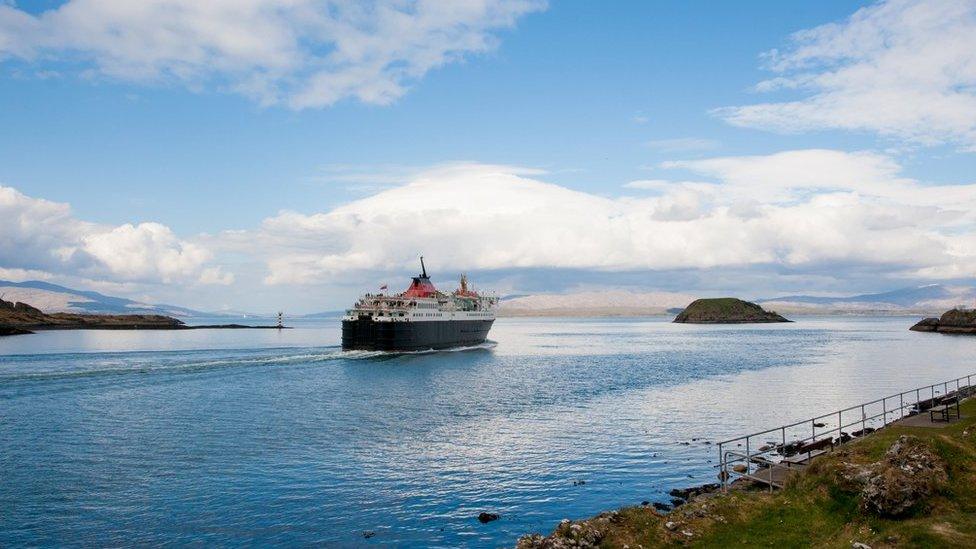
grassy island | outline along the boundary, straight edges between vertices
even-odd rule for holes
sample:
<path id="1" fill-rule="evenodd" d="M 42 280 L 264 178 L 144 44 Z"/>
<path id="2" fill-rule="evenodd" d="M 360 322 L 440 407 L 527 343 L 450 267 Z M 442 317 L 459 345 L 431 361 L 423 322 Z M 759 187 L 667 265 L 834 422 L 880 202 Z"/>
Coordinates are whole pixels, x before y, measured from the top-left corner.
<path id="1" fill-rule="evenodd" d="M 673 322 L 680 323 L 754 323 L 791 322 L 775 312 L 768 312 L 757 304 L 734 298 L 723 298 L 699 299 L 694 301 L 676 316 Z"/>

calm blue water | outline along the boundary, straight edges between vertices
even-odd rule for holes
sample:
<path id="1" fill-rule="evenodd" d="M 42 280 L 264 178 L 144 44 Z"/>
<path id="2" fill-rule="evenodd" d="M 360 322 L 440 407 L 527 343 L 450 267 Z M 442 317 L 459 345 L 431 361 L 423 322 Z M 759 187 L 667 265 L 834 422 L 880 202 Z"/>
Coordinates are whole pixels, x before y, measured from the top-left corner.
<path id="1" fill-rule="evenodd" d="M 803 318 L 789 325 L 717 326 L 674 325 L 663 319 L 501 319 L 492 330 L 493 345 L 468 351 L 393 356 L 340 353 L 336 321 L 301 324 L 291 331 L 54 332 L 0 339 L 0 545 L 280 544 L 510 547 L 523 532 L 548 531 L 562 518 L 582 518 L 606 509 L 664 498 L 667 489 L 714 480 L 715 440 L 811 416 L 908 388 L 975 372 L 976 339 L 909 332 L 910 318 Z M 501 513 L 502 519 L 482 526 L 475 518 L 481 510 Z"/>

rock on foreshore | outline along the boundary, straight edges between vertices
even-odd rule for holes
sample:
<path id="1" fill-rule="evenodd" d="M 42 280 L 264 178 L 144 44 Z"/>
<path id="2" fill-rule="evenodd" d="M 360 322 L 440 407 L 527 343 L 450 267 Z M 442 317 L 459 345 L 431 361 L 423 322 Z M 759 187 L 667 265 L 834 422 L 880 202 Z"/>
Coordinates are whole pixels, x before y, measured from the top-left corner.
<path id="1" fill-rule="evenodd" d="M 843 462 L 837 465 L 838 477 L 849 490 L 858 492 L 862 511 L 886 518 L 900 518 L 910 513 L 945 484 L 948 478 L 944 461 L 927 445 L 917 437 L 902 435 L 892 444 L 881 461 L 867 464 Z"/>
<path id="2" fill-rule="evenodd" d="M 903 435 L 890 447 L 875 473 L 871 475 L 861 493 L 862 501 L 861 505 L 864 510 L 884 517 L 899 517 L 906 514 L 947 482 L 948 478 L 944 462 L 931 449 L 915 437 Z"/>
<path id="3" fill-rule="evenodd" d="M 516 544 L 516 549 L 589 549 L 598 547 L 606 536 L 612 525 L 621 522 L 622 518 L 617 511 L 609 511 L 601 514 L 594 518 L 582 521 L 572 521 L 564 519 L 551 535 L 545 536 L 538 534 L 529 534 L 521 537 Z"/>

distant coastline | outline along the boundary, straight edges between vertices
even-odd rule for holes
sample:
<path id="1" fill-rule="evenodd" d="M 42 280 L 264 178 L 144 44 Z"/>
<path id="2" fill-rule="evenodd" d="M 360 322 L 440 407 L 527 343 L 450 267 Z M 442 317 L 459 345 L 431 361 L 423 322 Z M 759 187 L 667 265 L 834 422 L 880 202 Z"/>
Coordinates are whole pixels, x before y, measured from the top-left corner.
<path id="1" fill-rule="evenodd" d="M 554 318 L 628 318 L 653 317 L 672 318 L 681 310 L 634 308 L 595 308 L 589 307 L 569 308 L 527 309 L 512 309 L 503 307 L 498 314 L 499 318 L 541 317 Z M 910 317 L 927 316 L 940 313 L 931 309 L 909 310 L 871 309 L 856 310 L 834 309 L 788 308 L 776 307 L 778 312 L 795 316 L 895 317 Z"/>
<path id="2" fill-rule="evenodd" d="M 46 313 L 26 303 L 5 301 L 0 297 L 0 336 L 27 335 L 37 331 L 89 329 L 108 330 L 180 330 L 203 329 L 272 329 L 287 328 L 283 326 L 255 326 L 236 324 L 226 324 L 190 326 L 179 320 L 168 316 L 150 314 L 116 315 L 65 313 Z"/>

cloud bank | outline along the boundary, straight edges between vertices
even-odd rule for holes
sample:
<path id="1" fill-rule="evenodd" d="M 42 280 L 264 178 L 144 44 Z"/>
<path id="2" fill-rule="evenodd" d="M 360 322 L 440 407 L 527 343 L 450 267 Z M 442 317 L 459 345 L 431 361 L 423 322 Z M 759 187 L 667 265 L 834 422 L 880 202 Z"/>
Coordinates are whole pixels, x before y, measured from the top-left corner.
<path id="1" fill-rule="evenodd" d="M 69 205 L 27 196 L 10 187 L 0 186 L 0 260 L 1 272 L 16 278 L 50 278 L 52 273 L 74 276 L 93 277 L 122 282 L 128 281 L 161 283 L 182 282 L 210 284 L 230 284 L 234 276 L 208 264 L 213 258 L 212 252 L 203 246 L 177 237 L 167 226 L 152 222 L 111 226 L 82 221 L 73 216 Z"/>
<path id="2" fill-rule="evenodd" d="M 953 144 L 970 151 L 976 151 L 976 2 L 936 0 L 889 0 L 859 10 L 844 22 L 828 24 L 794 33 L 789 49 L 766 52 L 767 67 L 778 75 L 756 85 L 759 92 L 784 91 L 801 94 L 799 99 L 717 109 L 714 113 L 735 125 L 791 132 L 826 129 L 867 131 L 911 143 L 926 145 Z"/>
<path id="3" fill-rule="evenodd" d="M 5 57 L 31 62 L 80 63 L 89 73 L 127 81 L 180 83 L 196 90 L 210 86 L 242 94 L 263 104 L 284 104 L 294 109 L 324 107 L 348 97 L 372 104 L 389 104 L 404 94 L 409 86 L 431 70 L 463 59 L 465 55 L 487 52 L 497 46 L 495 31 L 512 27 L 522 15 L 545 8 L 544 0 L 460 0 L 445 2 L 434 0 L 370 0 L 361 2 L 345 0 L 69 0 L 60 6 L 35 15 L 0 1 L 0 61 Z"/>
<path id="4" fill-rule="evenodd" d="M 731 157 L 664 163 L 663 168 L 684 170 L 716 179 L 717 183 L 653 180 L 631 185 L 643 195 L 608 198 L 544 182 L 538 175 L 507 166 L 463 164 L 436 167 L 399 186 L 322 213 L 283 212 L 265 220 L 257 230 L 225 233 L 212 245 L 236 251 L 255 249 L 266 259 L 268 284 L 313 284 L 354 272 L 412 269 L 418 255 L 424 253 L 439 270 L 545 268 L 614 271 L 688 269 L 773 265 L 803 272 L 836 268 L 838 278 L 853 266 L 864 266 L 892 276 L 940 278 L 969 277 L 976 267 L 976 184 L 930 186 L 898 175 L 900 168 L 891 158 L 873 153 L 848 153 L 830 150 L 801 150 L 763 156 Z"/>

